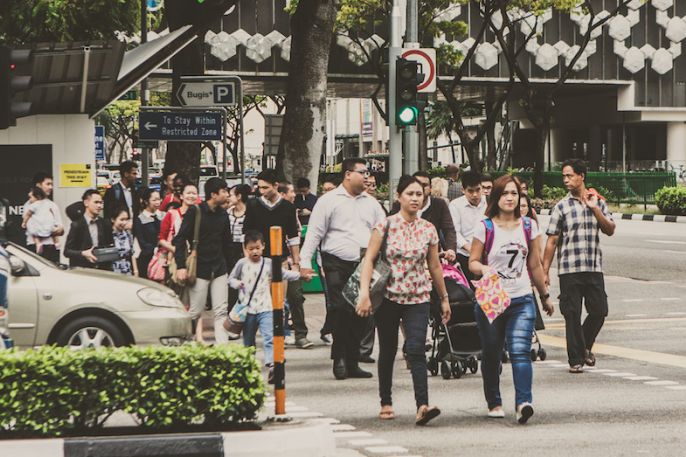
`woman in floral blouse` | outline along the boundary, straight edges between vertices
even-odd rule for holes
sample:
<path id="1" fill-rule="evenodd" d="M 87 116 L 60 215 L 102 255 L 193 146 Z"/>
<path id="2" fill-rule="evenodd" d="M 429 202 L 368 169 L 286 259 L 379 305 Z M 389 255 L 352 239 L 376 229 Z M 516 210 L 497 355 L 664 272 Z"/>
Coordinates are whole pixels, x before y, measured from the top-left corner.
<path id="1" fill-rule="evenodd" d="M 372 310 L 369 292 L 370 283 L 375 261 L 382 245 L 384 233 L 388 227 L 386 257 L 391 267 L 391 276 L 387 285 L 384 302 L 373 315 L 378 331 L 380 348 L 378 362 L 379 389 L 381 400 L 380 420 L 394 419 L 391 396 L 393 363 L 397 352 L 399 326 L 401 319 L 405 328 L 407 358 L 410 363 L 417 409 L 416 425 L 424 425 L 441 413 L 437 407 L 428 407 L 428 384 L 427 367 L 424 348 L 430 312 L 429 298 L 432 287 L 430 275 L 441 299 L 442 317 L 444 323 L 450 319 L 450 308 L 441 268 L 438 249 L 439 238 L 433 224 L 417 216 L 424 200 L 423 187 L 415 177 L 402 176 L 397 187 L 397 199 L 400 204 L 400 212 L 388 218 L 374 228 L 364 260 L 360 286 L 360 296 L 356 312 L 362 317 L 370 315 Z M 428 273 L 426 266 L 428 260 Z"/>
<path id="2" fill-rule="evenodd" d="M 131 231 L 127 229 L 129 222 L 129 213 L 127 208 L 123 207 L 116 210 L 112 219 L 113 237 L 114 245 L 119 251 L 120 259 L 113 262 L 112 267 L 113 271 L 129 275 L 134 274 L 134 268 L 132 262 L 132 258 L 134 241 Z"/>

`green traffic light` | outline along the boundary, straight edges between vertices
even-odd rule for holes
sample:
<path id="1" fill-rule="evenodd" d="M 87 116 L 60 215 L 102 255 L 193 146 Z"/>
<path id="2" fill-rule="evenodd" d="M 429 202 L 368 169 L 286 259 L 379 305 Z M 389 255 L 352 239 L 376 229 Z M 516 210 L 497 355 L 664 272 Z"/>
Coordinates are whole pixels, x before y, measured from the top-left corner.
<path id="1" fill-rule="evenodd" d="M 417 107 L 413 106 L 404 106 L 399 109 L 397 116 L 400 126 L 412 125 L 415 124 L 419 113 Z"/>

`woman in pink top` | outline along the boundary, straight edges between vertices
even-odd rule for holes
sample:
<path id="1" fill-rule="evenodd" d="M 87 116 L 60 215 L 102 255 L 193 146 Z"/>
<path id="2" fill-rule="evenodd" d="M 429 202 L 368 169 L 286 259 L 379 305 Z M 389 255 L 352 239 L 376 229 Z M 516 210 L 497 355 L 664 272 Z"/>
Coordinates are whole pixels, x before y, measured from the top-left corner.
<path id="1" fill-rule="evenodd" d="M 394 419 L 391 396 L 393 363 L 397 352 L 399 326 L 401 319 L 405 330 L 407 358 L 410 363 L 417 409 L 416 425 L 424 425 L 441 413 L 437 407 L 428 407 L 428 390 L 427 367 L 424 348 L 430 312 L 429 298 L 432 287 L 430 275 L 441 298 L 442 316 L 444 323 L 450 319 L 450 308 L 441 268 L 438 249 L 439 237 L 432 223 L 417 216 L 424 199 L 423 186 L 415 177 L 402 176 L 397 187 L 397 199 L 400 204 L 400 212 L 374 227 L 363 264 L 357 313 L 362 317 L 370 315 L 372 310 L 369 294 L 369 288 L 375 260 L 382 246 L 384 232 L 388 229 L 386 256 L 392 270 L 383 303 L 375 313 L 374 318 L 378 331 L 380 348 L 378 362 L 379 389 L 381 400 L 380 420 Z"/>

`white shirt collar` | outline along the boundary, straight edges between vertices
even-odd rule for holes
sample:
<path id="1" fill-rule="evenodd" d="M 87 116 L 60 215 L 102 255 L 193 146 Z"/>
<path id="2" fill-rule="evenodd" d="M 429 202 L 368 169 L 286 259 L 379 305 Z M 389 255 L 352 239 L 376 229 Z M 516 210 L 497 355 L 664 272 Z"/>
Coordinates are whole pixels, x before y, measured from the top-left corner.
<path id="1" fill-rule="evenodd" d="M 331 192 L 337 195 L 342 195 L 347 197 L 356 199 L 357 198 L 371 198 L 371 196 L 365 192 L 364 191 L 360 194 L 356 196 L 353 195 L 348 192 L 343 185 L 344 184 L 340 184 L 336 189 Z"/>
<path id="2" fill-rule="evenodd" d="M 478 205 L 475 206 L 471 204 L 466 196 L 467 195 L 464 196 L 465 200 L 465 207 L 477 208 L 481 208 L 482 206 L 486 204 L 486 198 L 483 196 L 482 195 L 481 200 Z"/>

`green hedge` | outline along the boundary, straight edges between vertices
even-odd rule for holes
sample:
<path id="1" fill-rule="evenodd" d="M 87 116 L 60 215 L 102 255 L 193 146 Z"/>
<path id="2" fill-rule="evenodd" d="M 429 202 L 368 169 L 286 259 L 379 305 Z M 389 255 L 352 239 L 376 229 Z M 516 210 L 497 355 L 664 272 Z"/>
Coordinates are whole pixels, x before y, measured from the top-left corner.
<path id="1" fill-rule="evenodd" d="M 656 203 L 661 213 L 667 215 L 671 215 L 682 216 L 686 215 L 686 187 L 664 187 L 656 191 L 655 196 Z"/>
<path id="2" fill-rule="evenodd" d="M 255 418 L 264 401 L 265 391 L 259 366 L 254 357 L 254 349 L 236 345 L 207 347 L 196 345 L 185 345 L 177 348 L 154 347 L 131 347 L 77 351 L 50 346 L 28 351 L 0 351 L 0 432 L 19 432 L 56 435 L 101 427 L 110 415 L 119 410 L 132 414 L 140 425 L 155 429 L 193 424 L 218 425 L 231 424 Z"/>

